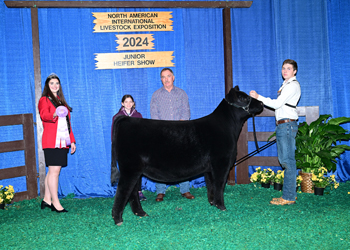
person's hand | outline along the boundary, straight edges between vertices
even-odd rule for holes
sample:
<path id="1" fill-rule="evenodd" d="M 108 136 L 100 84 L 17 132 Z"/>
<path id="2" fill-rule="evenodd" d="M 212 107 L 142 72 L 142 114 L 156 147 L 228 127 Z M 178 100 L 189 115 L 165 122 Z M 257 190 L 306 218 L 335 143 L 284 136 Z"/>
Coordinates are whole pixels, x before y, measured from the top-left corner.
<path id="1" fill-rule="evenodd" d="M 256 99 L 258 99 L 259 96 L 255 90 L 251 90 L 250 92 L 250 96 Z"/>
<path id="2" fill-rule="evenodd" d="M 75 143 L 71 143 L 71 154 L 74 154 L 76 150 L 76 146 Z"/>
<path id="3" fill-rule="evenodd" d="M 56 110 L 53 115 L 53 118 L 57 117 Z"/>

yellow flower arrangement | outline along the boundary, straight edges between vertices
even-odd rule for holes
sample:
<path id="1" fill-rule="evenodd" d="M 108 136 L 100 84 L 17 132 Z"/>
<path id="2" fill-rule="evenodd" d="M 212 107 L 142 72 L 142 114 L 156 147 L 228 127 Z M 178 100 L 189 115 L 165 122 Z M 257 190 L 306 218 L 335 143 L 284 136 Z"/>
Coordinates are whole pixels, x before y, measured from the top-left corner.
<path id="1" fill-rule="evenodd" d="M 322 188 L 324 188 L 328 186 L 334 187 L 335 189 L 338 188 L 339 184 L 335 179 L 335 175 L 332 175 L 328 177 L 327 177 L 324 175 L 328 173 L 328 170 L 324 167 L 320 167 L 320 168 L 312 170 L 312 177 L 311 179 L 315 187 Z"/>
<path id="2" fill-rule="evenodd" d="M 278 170 L 277 173 L 274 178 L 274 183 L 282 184 L 283 186 L 284 178 L 284 171 L 280 170 Z"/>
<path id="3" fill-rule="evenodd" d="M 296 179 L 297 183 L 297 187 L 299 187 L 301 184 L 303 179 L 302 176 L 298 175 Z"/>
<path id="4" fill-rule="evenodd" d="M 256 182 L 261 183 L 270 183 L 274 178 L 275 173 L 269 168 L 262 170 L 261 171 L 261 167 L 257 167 L 259 168 L 256 168 L 256 172 L 254 172 L 251 176 L 250 181 L 256 183 Z"/>
<path id="5" fill-rule="evenodd" d="M 12 200 L 14 196 L 14 191 L 13 186 L 10 185 L 5 187 L 2 185 L 0 185 L 0 203 L 7 204 L 11 203 Z"/>
<path id="6" fill-rule="evenodd" d="M 284 180 L 284 170 L 278 170 L 276 174 L 273 174 L 274 177 L 273 180 L 274 183 L 282 184 L 283 186 Z M 254 173 L 251 177 L 251 181 L 254 182 L 258 182 L 257 179 L 258 179 L 259 171 L 260 168 L 257 168 L 257 172 Z M 297 186 L 300 186 L 303 179 L 302 176 L 298 175 L 296 179 L 296 182 Z"/>

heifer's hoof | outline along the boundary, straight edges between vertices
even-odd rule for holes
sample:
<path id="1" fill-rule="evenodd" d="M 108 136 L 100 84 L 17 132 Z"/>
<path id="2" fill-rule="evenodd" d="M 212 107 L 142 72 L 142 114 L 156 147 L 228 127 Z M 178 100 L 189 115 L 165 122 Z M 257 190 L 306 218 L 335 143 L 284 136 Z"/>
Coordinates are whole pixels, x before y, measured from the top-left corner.
<path id="1" fill-rule="evenodd" d="M 225 206 L 215 205 L 217 208 L 223 211 L 226 211 L 226 207 Z"/>
<path id="2" fill-rule="evenodd" d="M 145 212 L 144 211 L 140 212 L 134 214 L 137 216 L 144 217 L 149 215 Z"/>
<path id="3" fill-rule="evenodd" d="M 116 218 L 112 216 L 113 219 L 116 225 L 121 226 L 123 224 L 123 220 L 121 219 L 122 220 L 117 220 Z"/>

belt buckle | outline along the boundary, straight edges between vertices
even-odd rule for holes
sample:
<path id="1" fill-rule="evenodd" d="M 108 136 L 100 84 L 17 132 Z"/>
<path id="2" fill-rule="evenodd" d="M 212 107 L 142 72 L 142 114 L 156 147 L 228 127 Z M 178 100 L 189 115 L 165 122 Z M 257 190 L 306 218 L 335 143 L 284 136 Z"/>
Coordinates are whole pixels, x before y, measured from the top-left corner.
<path id="1" fill-rule="evenodd" d="M 276 123 L 277 126 L 281 124 L 286 123 L 292 121 L 289 119 L 280 119 L 282 120 L 278 120 Z"/>

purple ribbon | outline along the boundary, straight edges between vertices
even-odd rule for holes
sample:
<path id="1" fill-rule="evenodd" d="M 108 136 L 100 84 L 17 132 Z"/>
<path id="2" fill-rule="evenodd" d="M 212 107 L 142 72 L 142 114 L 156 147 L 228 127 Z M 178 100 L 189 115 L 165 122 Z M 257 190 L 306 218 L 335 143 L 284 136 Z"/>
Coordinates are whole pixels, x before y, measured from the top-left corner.
<path id="1" fill-rule="evenodd" d="M 67 124 L 66 117 L 68 114 L 68 109 L 64 106 L 60 106 L 56 108 L 56 113 L 58 117 L 58 121 L 56 137 L 56 142 L 55 146 L 56 148 L 60 148 L 60 146 L 63 148 L 70 145 L 71 143 L 68 128 Z"/>

